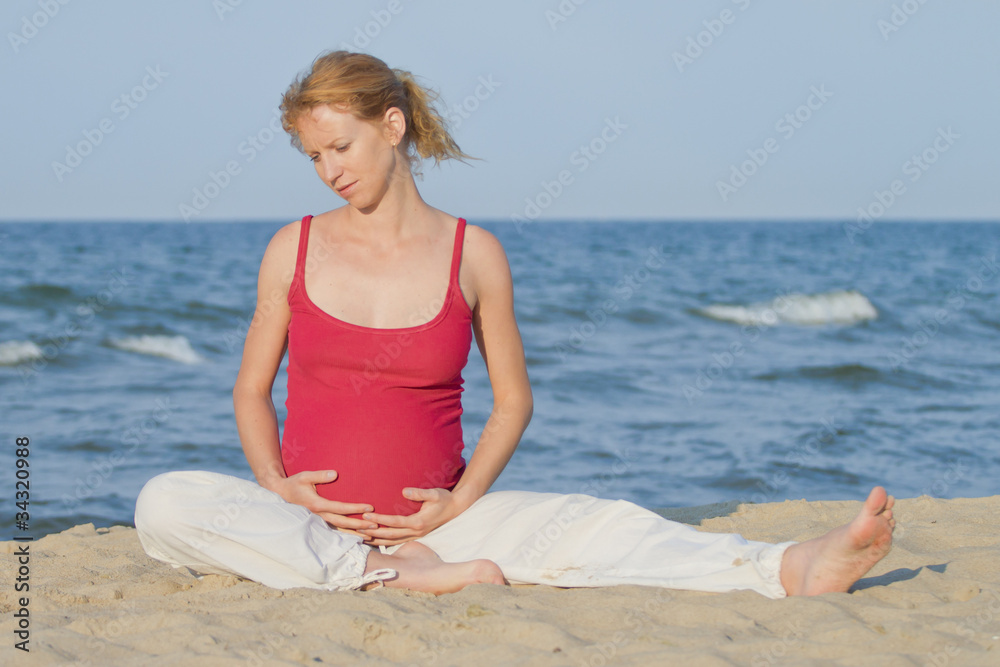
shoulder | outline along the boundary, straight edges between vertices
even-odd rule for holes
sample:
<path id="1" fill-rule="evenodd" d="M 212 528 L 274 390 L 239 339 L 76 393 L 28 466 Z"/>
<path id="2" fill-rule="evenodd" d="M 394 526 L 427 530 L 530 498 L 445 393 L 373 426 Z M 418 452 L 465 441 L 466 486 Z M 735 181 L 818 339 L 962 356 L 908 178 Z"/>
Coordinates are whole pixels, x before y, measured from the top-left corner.
<path id="1" fill-rule="evenodd" d="M 284 225 L 275 232 L 269 242 L 268 248 L 278 248 L 298 244 L 299 234 L 302 227 L 302 220 L 297 220 Z"/>
<path id="2" fill-rule="evenodd" d="M 508 266 L 507 256 L 501 243 L 494 234 L 481 227 L 466 223 L 465 238 L 463 246 L 463 253 L 469 259 L 471 264 L 495 269 Z"/>
<path id="3" fill-rule="evenodd" d="M 481 297 L 485 294 L 508 291 L 512 289 L 512 281 L 508 258 L 502 245 L 495 235 L 481 227 L 467 223 L 463 248 L 463 263 L 473 268 L 472 279 L 475 291 Z"/>
<path id="4" fill-rule="evenodd" d="M 302 224 L 301 220 L 297 220 L 281 227 L 273 234 L 265 250 L 261 263 L 259 280 L 263 283 L 287 290 L 293 277 Z"/>
<path id="5" fill-rule="evenodd" d="M 302 221 L 298 220 L 287 224 L 278 229 L 272 236 L 265 251 L 265 260 L 290 254 L 294 257 L 297 253 L 302 227 Z"/>

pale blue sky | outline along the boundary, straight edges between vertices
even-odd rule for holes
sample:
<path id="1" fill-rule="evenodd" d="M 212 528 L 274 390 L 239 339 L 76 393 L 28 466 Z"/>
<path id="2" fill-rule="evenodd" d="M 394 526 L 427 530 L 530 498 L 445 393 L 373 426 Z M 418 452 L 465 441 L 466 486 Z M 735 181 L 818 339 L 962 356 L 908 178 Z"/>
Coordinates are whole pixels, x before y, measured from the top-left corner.
<path id="1" fill-rule="evenodd" d="M 898 179 L 902 188 L 881 219 L 999 219 L 1000 63 L 1000 3 L 984 0 L 958 3 L 881 0 L 654 2 L 519 0 L 497 3 L 382 0 L 363 2 L 192 0 L 161 2 L 15 0 L 2 4 L 0 163 L 0 219 L 182 220 L 181 209 L 232 160 L 239 171 L 192 220 L 292 220 L 342 205 L 281 133 L 255 155 L 244 142 L 266 129 L 286 87 L 321 52 L 353 43 L 361 30 L 375 35 L 364 49 L 395 67 L 408 69 L 441 93 L 444 105 L 474 107 L 453 128 L 461 148 L 486 161 L 426 168 L 420 192 L 431 205 L 465 218 L 508 220 L 536 199 L 541 219 L 852 219 Z M 723 197 L 719 188 L 752 151 L 768 159 L 753 174 Z M 101 126 L 113 128 L 70 172 L 52 165 L 67 162 L 67 148 L 96 139 Z M 679 67 L 675 53 L 684 53 L 698 37 L 705 46 Z M 563 170 L 566 185 L 551 199 L 542 183 L 556 181 Z M 907 162 L 925 152 L 936 161 L 925 169 Z M 551 19 L 561 6 L 576 8 L 563 22 Z M 590 158 L 577 151 L 592 142 L 603 152 Z M 121 96 L 139 88 L 127 115 Z M 778 121 L 799 111 L 799 128 Z"/>

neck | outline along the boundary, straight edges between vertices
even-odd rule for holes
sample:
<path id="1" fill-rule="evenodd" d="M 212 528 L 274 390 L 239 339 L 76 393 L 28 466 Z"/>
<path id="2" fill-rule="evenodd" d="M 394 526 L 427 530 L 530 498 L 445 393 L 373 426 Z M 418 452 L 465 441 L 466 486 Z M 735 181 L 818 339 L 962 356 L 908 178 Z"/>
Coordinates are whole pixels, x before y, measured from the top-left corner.
<path id="1" fill-rule="evenodd" d="M 393 243 L 403 238 L 422 231 L 419 227 L 422 220 L 426 220 L 433 209 L 424 202 L 417 188 L 413 177 L 408 169 L 402 168 L 393 172 L 392 180 L 384 196 L 376 203 L 363 209 L 348 206 L 347 215 L 347 223 L 358 236 L 377 243 Z"/>

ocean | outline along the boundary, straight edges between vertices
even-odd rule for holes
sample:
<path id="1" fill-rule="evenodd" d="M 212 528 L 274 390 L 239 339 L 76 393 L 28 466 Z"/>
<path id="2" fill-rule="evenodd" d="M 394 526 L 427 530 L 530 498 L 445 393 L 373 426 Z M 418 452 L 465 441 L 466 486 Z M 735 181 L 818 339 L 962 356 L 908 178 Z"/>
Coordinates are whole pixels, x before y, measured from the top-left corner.
<path id="1" fill-rule="evenodd" d="M 862 498 L 877 483 L 896 496 L 972 497 L 997 494 L 1000 483 L 1000 266 L 1000 224 L 876 222 L 867 226 L 829 222 L 511 222 L 468 220 L 494 233 L 507 251 L 515 286 L 515 310 L 524 343 L 534 399 L 534 416 L 511 462 L 493 487 L 623 498 L 648 507 L 687 506 L 733 500 L 752 502 Z M 81 523 L 132 525 L 135 497 L 148 478 L 171 469 L 204 469 L 252 478 L 237 436 L 231 394 L 256 296 L 256 273 L 269 238 L 283 223 L 76 223 L 0 224 L 0 377 L 2 474 L 13 531 L 18 474 L 30 480 L 30 531 L 36 538 Z M 468 459 L 493 404 L 484 363 L 474 343 L 464 375 L 463 420 Z M 284 420 L 286 357 L 272 393 L 280 422 Z M 30 438 L 27 474 L 17 465 L 17 438 Z"/>

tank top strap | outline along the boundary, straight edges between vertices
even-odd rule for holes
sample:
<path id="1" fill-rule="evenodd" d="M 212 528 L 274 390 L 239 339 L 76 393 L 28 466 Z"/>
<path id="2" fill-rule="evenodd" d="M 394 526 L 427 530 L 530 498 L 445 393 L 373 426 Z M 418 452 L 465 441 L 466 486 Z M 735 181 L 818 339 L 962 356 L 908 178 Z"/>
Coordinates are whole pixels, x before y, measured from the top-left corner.
<path id="1" fill-rule="evenodd" d="M 303 286 L 304 274 L 306 261 L 308 240 L 311 223 L 312 215 L 308 215 L 301 219 L 300 231 L 296 261 L 293 277 L 293 282 Z"/>
<path id="2" fill-rule="evenodd" d="M 459 272 L 461 264 L 462 252 L 466 220 L 460 217 L 456 230 L 453 252 L 450 279 L 451 283 L 458 287 Z"/>

